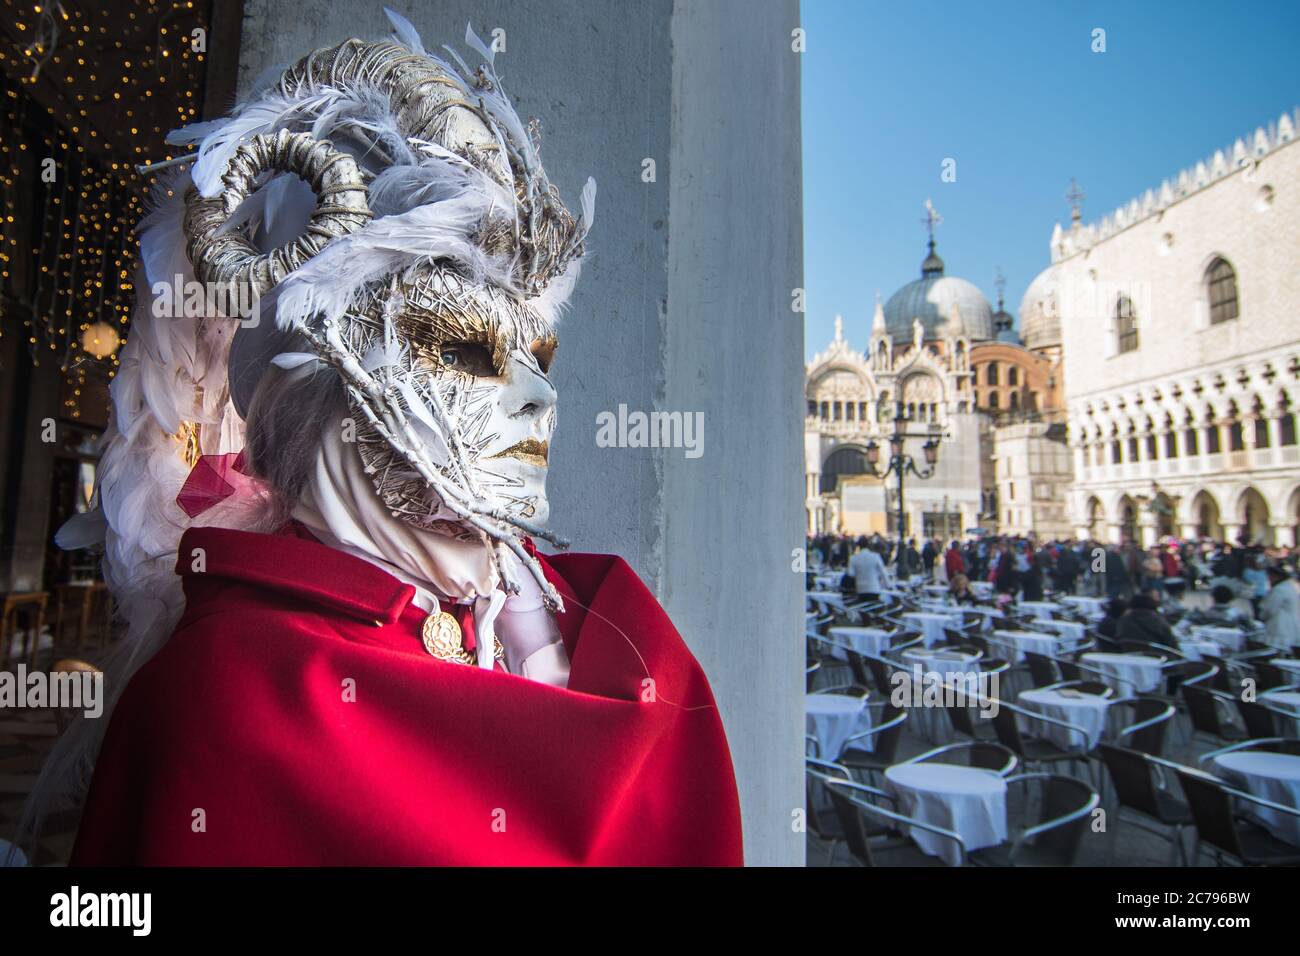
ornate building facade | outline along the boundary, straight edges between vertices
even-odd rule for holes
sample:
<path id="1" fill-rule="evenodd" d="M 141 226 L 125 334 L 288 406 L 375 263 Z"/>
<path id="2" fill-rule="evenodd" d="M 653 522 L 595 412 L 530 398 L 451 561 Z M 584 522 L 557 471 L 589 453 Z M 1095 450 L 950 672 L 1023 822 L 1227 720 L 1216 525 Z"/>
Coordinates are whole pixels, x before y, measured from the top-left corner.
<path id="1" fill-rule="evenodd" d="M 999 530 L 1004 526 L 1054 537 L 1069 530 L 1063 507 L 1058 520 L 1049 520 L 1049 511 L 1028 506 L 1003 507 L 1043 475 L 1023 475 L 1021 459 L 1049 466 L 1052 486 L 1059 485 L 1058 503 L 1070 481 L 1062 431 L 1063 403 L 1059 324 L 1039 316 L 1024 326 L 1024 343 L 1013 330 L 1014 319 L 999 300 L 997 311 L 973 282 L 945 274 L 945 265 L 936 253 L 932 228 L 938 220 L 931 209 L 931 239 L 920 277 L 898 289 L 883 305 L 877 301 L 864 350 L 855 349 L 846 337 L 843 320 L 837 315 L 833 340 L 806 367 L 805 474 L 808 533 L 896 533 L 897 479 L 876 479 L 867 464 L 867 447 L 872 441 L 885 450 L 899 416 L 909 432 L 942 436 L 935 473 L 924 481 L 909 475 L 904 484 L 904 532 L 910 536 L 955 538 L 976 527 Z M 921 459 L 920 441 L 910 440 L 905 451 Z"/>
<path id="2" fill-rule="evenodd" d="M 1057 226 L 1051 240 L 1052 265 L 1034 281 L 1022 310 L 1062 329 L 1074 481 L 1069 494 L 1070 517 L 1078 536 L 1149 544 L 1166 535 L 1294 545 L 1300 518 L 1300 455 L 1295 414 L 1300 395 L 1300 149 L 1296 142 L 1297 116 L 1287 115 L 1168 181 L 1096 224 L 1084 225 L 1077 213 L 1068 230 Z"/>

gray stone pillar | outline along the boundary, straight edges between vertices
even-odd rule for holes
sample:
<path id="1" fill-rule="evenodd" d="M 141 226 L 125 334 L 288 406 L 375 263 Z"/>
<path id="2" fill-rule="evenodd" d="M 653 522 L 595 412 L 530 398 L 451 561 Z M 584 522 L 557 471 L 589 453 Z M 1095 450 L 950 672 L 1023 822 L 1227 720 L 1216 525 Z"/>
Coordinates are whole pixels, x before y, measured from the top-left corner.
<path id="1" fill-rule="evenodd" d="M 560 396 L 559 425 L 551 456 L 552 527 L 572 538 L 576 550 L 620 553 L 654 589 L 710 678 L 726 725 L 740 786 L 748 862 L 756 864 L 802 864 L 805 838 L 792 827 L 793 812 L 803 804 L 802 576 L 792 569 L 793 550 L 803 546 L 803 322 L 790 303 L 802 280 L 799 54 L 791 51 L 791 31 L 799 25 L 797 0 L 649 0 L 591 3 L 574 0 L 406 0 L 390 4 L 414 23 L 430 50 L 448 42 L 461 50 L 467 21 L 489 43 L 495 29 L 505 32 L 496 67 L 521 114 L 542 120 L 542 156 L 552 179 L 572 204 L 589 174 L 600 186 L 583 278 L 564 322 L 553 376 Z M 329 0 L 245 0 L 240 72 L 241 94 L 262 70 L 350 36 L 378 38 L 389 33 L 380 5 L 341 5 Z M 631 411 L 703 412 L 702 455 L 688 458 L 685 449 L 597 448 L 596 416 L 621 404 Z M 645 160 L 654 160 L 654 182 L 644 182 Z"/>

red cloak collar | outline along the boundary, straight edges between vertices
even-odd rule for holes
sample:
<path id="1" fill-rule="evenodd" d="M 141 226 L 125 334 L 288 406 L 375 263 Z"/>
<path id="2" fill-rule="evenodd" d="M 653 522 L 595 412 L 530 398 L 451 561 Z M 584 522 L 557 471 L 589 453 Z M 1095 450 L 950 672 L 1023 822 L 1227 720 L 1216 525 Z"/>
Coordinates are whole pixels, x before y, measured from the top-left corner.
<path id="1" fill-rule="evenodd" d="M 567 605 L 557 620 L 572 662 L 566 690 L 508 674 L 435 660 L 424 650 L 419 631 L 426 615 L 412 603 L 414 589 L 369 563 L 293 533 L 266 535 L 204 527 L 186 532 L 177 555 L 188 606 L 171 640 L 131 680 L 111 717 L 74 850 L 72 864 L 253 865 L 549 865 L 582 864 L 725 865 L 741 863 L 740 821 L 735 782 L 722 724 L 706 678 L 660 606 L 626 563 L 612 555 L 537 556 Z"/>

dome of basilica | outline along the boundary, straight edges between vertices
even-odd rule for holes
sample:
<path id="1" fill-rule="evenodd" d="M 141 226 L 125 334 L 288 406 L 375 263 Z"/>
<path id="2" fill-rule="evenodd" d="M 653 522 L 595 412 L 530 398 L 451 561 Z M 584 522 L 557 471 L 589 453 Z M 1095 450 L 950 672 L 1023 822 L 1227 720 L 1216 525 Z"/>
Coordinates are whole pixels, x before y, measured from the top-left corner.
<path id="1" fill-rule="evenodd" d="M 1021 336 L 1024 346 L 1030 350 L 1060 345 L 1062 341 L 1058 295 L 1058 283 L 1053 269 L 1049 268 L 1038 275 L 1030 284 L 1022 300 L 1020 309 L 1021 325 Z"/>
<path id="2" fill-rule="evenodd" d="M 884 305 L 884 312 L 888 333 L 895 342 L 912 341 L 914 320 L 919 319 L 924 327 L 926 340 L 963 336 L 972 341 L 982 341 L 994 338 L 993 310 L 988 300 L 976 285 L 961 278 L 944 276 L 944 262 L 936 255 L 932 239 L 929 254 L 923 264 L 921 278 L 905 285 L 895 292 Z"/>

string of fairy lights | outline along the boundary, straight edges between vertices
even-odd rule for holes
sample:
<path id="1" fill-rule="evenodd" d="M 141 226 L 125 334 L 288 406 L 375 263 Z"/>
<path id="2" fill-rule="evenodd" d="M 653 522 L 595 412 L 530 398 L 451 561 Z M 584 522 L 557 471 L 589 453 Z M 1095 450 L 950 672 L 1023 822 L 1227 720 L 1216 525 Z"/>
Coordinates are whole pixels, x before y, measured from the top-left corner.
<path id="1" fill-rule="evenodd" d="M 172 159 L 174 151 L 163 142 L 167 131 L 197 120 L 206 53 L 206 15 L 191 0 L 28 3 L 0 0 L 0 325 L 0 337 L 22 316 L 22 333 L 34 364 L 54 360 L 68 382 L 65 415 L 78 418 L 80 393 L 88 381 L 111 380 L 119 364 L 119 349 L 128 332 L 135 291 L 133 280 L 138 249 L 133 232 L 154 176 L 140 173 L 135 166 Z"/>

